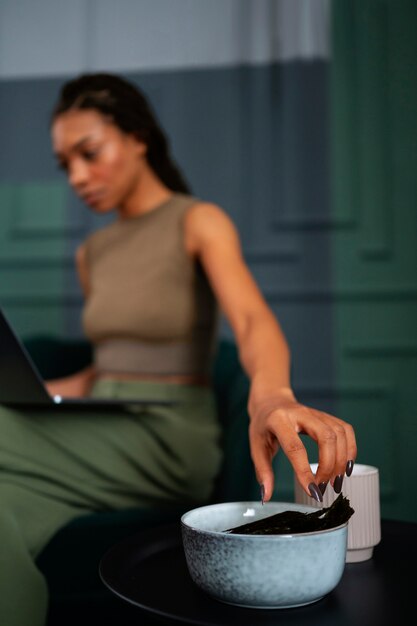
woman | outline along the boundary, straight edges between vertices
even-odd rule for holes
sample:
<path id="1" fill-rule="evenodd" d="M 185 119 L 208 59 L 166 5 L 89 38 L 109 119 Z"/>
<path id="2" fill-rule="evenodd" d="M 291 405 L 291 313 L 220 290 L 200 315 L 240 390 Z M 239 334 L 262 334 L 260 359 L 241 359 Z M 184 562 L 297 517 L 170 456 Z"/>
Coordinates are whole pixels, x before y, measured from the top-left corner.
<path id="1" fill-rule="evenodd" d="M 236 228 L 221 208 L 193 197 L 169 154 L 166 139 L 145 98 L 133 84 L 110 74 L 84 75 L 64 85 L 51 119 L 52 148 L 73 189 L 93 211 L 103 214 L 115 210 L 116 221 L 92 234 L 77 250 L 76 261 L 85 300 L 83 319 L 85 331 L 94 346 L 94 366 L 65 379 L 47 383 L 53 394 L 131 397 L 152 397 L 174 400 L 173 408 L 153 406 L 129 415 L 69 415 L 59 419 L 13 411 L 0 407 L 0 425 L 6 434 L 0 444 L 2 514 L 0 518 L 2 543 L 8 545 L 6 560 L 15 573 L 14 578 L 0 574 L 0 588 L 5 599 L 0 610 L 1 623 L 41 625 L 45 619 L 47 596 L 44 582 L 32 561 L 56 530 L 75 516 L 102 509 L 204 502 L 209 496 L 220 465 L 219 432 L 209 375 L 215 342 L 218 304 L 228 318 L 237 342 L 241 361 L 250 379 L 249 415 L 251 453 L 263 500 L 269 500 L 273 490 L 272 458 L 281 446 L 305 491 L 319 502 L 328 482 L 340 493 L 344 474 L 351 474 L 357 449 L 352 427 L 340 419 L 297 403 L 289 379 L 289 349 L 281 330 L 243 260 Z M 314 477 L 299 434 L 306 433 L 318 443 L 319 469 Z M 24 588 L 24 602 L 19 601 L 17 588 Z"/>

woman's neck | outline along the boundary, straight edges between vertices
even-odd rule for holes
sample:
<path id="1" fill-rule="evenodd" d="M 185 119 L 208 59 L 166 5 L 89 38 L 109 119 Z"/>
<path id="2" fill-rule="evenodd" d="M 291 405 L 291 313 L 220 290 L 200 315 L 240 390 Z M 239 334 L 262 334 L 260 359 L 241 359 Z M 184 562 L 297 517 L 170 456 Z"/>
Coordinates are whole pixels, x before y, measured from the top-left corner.
<path id="1" fill-rule="evenodd" d="M 151 168 L 147 165 L 141 172 L 134 190 L 124 202 L 117 208 L 117 212 L 120 219 L 125 219 L 143 214 L 153 210 L 167 200 L 173 195 L 173 191 L 163 184 L 161 180 L 156 176 Z"/>

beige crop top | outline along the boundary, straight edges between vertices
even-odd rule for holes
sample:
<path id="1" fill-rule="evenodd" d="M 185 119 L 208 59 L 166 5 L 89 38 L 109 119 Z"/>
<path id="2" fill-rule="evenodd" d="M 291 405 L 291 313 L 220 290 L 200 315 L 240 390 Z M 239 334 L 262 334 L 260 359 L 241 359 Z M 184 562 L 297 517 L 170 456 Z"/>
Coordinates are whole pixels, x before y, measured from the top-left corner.
<path id="1" fill-rule="evenodd" d="M 217 328 L 218 310 L 214 295 L 201 265 L 190 257 L 185 250 L 183 222 L 186 211 L 197 201 L 194 197 L 175 193 L 171 198 L 151 211 L 139 216 L 117 221 L 91 235 L 85 243 L 90 290 L 83 312 L 84 332 L 94 345 L 94 359 L 96 368 L 102 372 L 172 375 L 190 374 L 203 375 L 209 372 L 214 349 Z"/>

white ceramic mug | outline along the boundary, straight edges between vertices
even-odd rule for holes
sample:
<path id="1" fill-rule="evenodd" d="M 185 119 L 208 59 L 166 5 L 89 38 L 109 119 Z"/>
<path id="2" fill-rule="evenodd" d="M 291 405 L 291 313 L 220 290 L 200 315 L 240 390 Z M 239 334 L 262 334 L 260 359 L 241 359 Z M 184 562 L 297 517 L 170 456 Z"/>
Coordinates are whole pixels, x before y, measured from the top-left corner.
<path id="1" fill-rule="evenodd" d="M 351 505 L 355 512 L 348 521 L 348 540 L 346 562 L 358 562 L 367 560 L 372 557 L 374 548 L 381 540 L 380 502 L 379 485 L 379 472 L 377 467 L 355 463 L 351 477 L 343 476 L 342 492 L 349 500 Z M 295 478 L 294 490 L 295 502 L 302 504 L 307 504 L 318 507 L 329 507 L 339 494 L 335 493 L 333 488 L 329 482 L 323 497 L 323 503 L 320 504 L 307 495 Z M 312 473 L 316 473 L 318 464 L 311 464 Z"/>

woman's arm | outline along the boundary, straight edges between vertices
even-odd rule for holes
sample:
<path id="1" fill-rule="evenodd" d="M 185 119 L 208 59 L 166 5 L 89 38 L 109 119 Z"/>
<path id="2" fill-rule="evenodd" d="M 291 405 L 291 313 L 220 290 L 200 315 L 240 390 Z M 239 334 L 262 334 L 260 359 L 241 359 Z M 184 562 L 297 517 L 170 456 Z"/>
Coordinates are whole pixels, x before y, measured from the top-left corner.
<path id="1" fill-rule="evenodd" d="M 198 257 L 203 265 L 222 309 L 229 321 L 235 335 L 241 362 L 250 379 L 250 391 L 248 407 L 250 418 L 249 434 L 251 453 L 259 483 L 263 486 L 265 501 L 272 497 L 274 477 L 272 467 L 272 458 L 281 446 L 289 459 L 300 483 L 306 492 L 317 500 L 321 500 L 321 492 L 317 487 L 341 475 L 334 486 L 338 489 L 349 461 L 354 461 L 357 453 L 354 432 L 349 424 L 333 416 L 298 403 L 291 388 L 290 377 L 290 355 L 287 343 L 279 324 L 266 302 L 243 259 L 236 229 L 226 214 L 215 205 L 198 203 L 188 212 L 185 225 L 185 239 L 188 252 Z M 316 476 L 312 474 L 305 448 L 300 437 L 305 432 L 317 442 L 319 450 L 319 465 Z"/>

